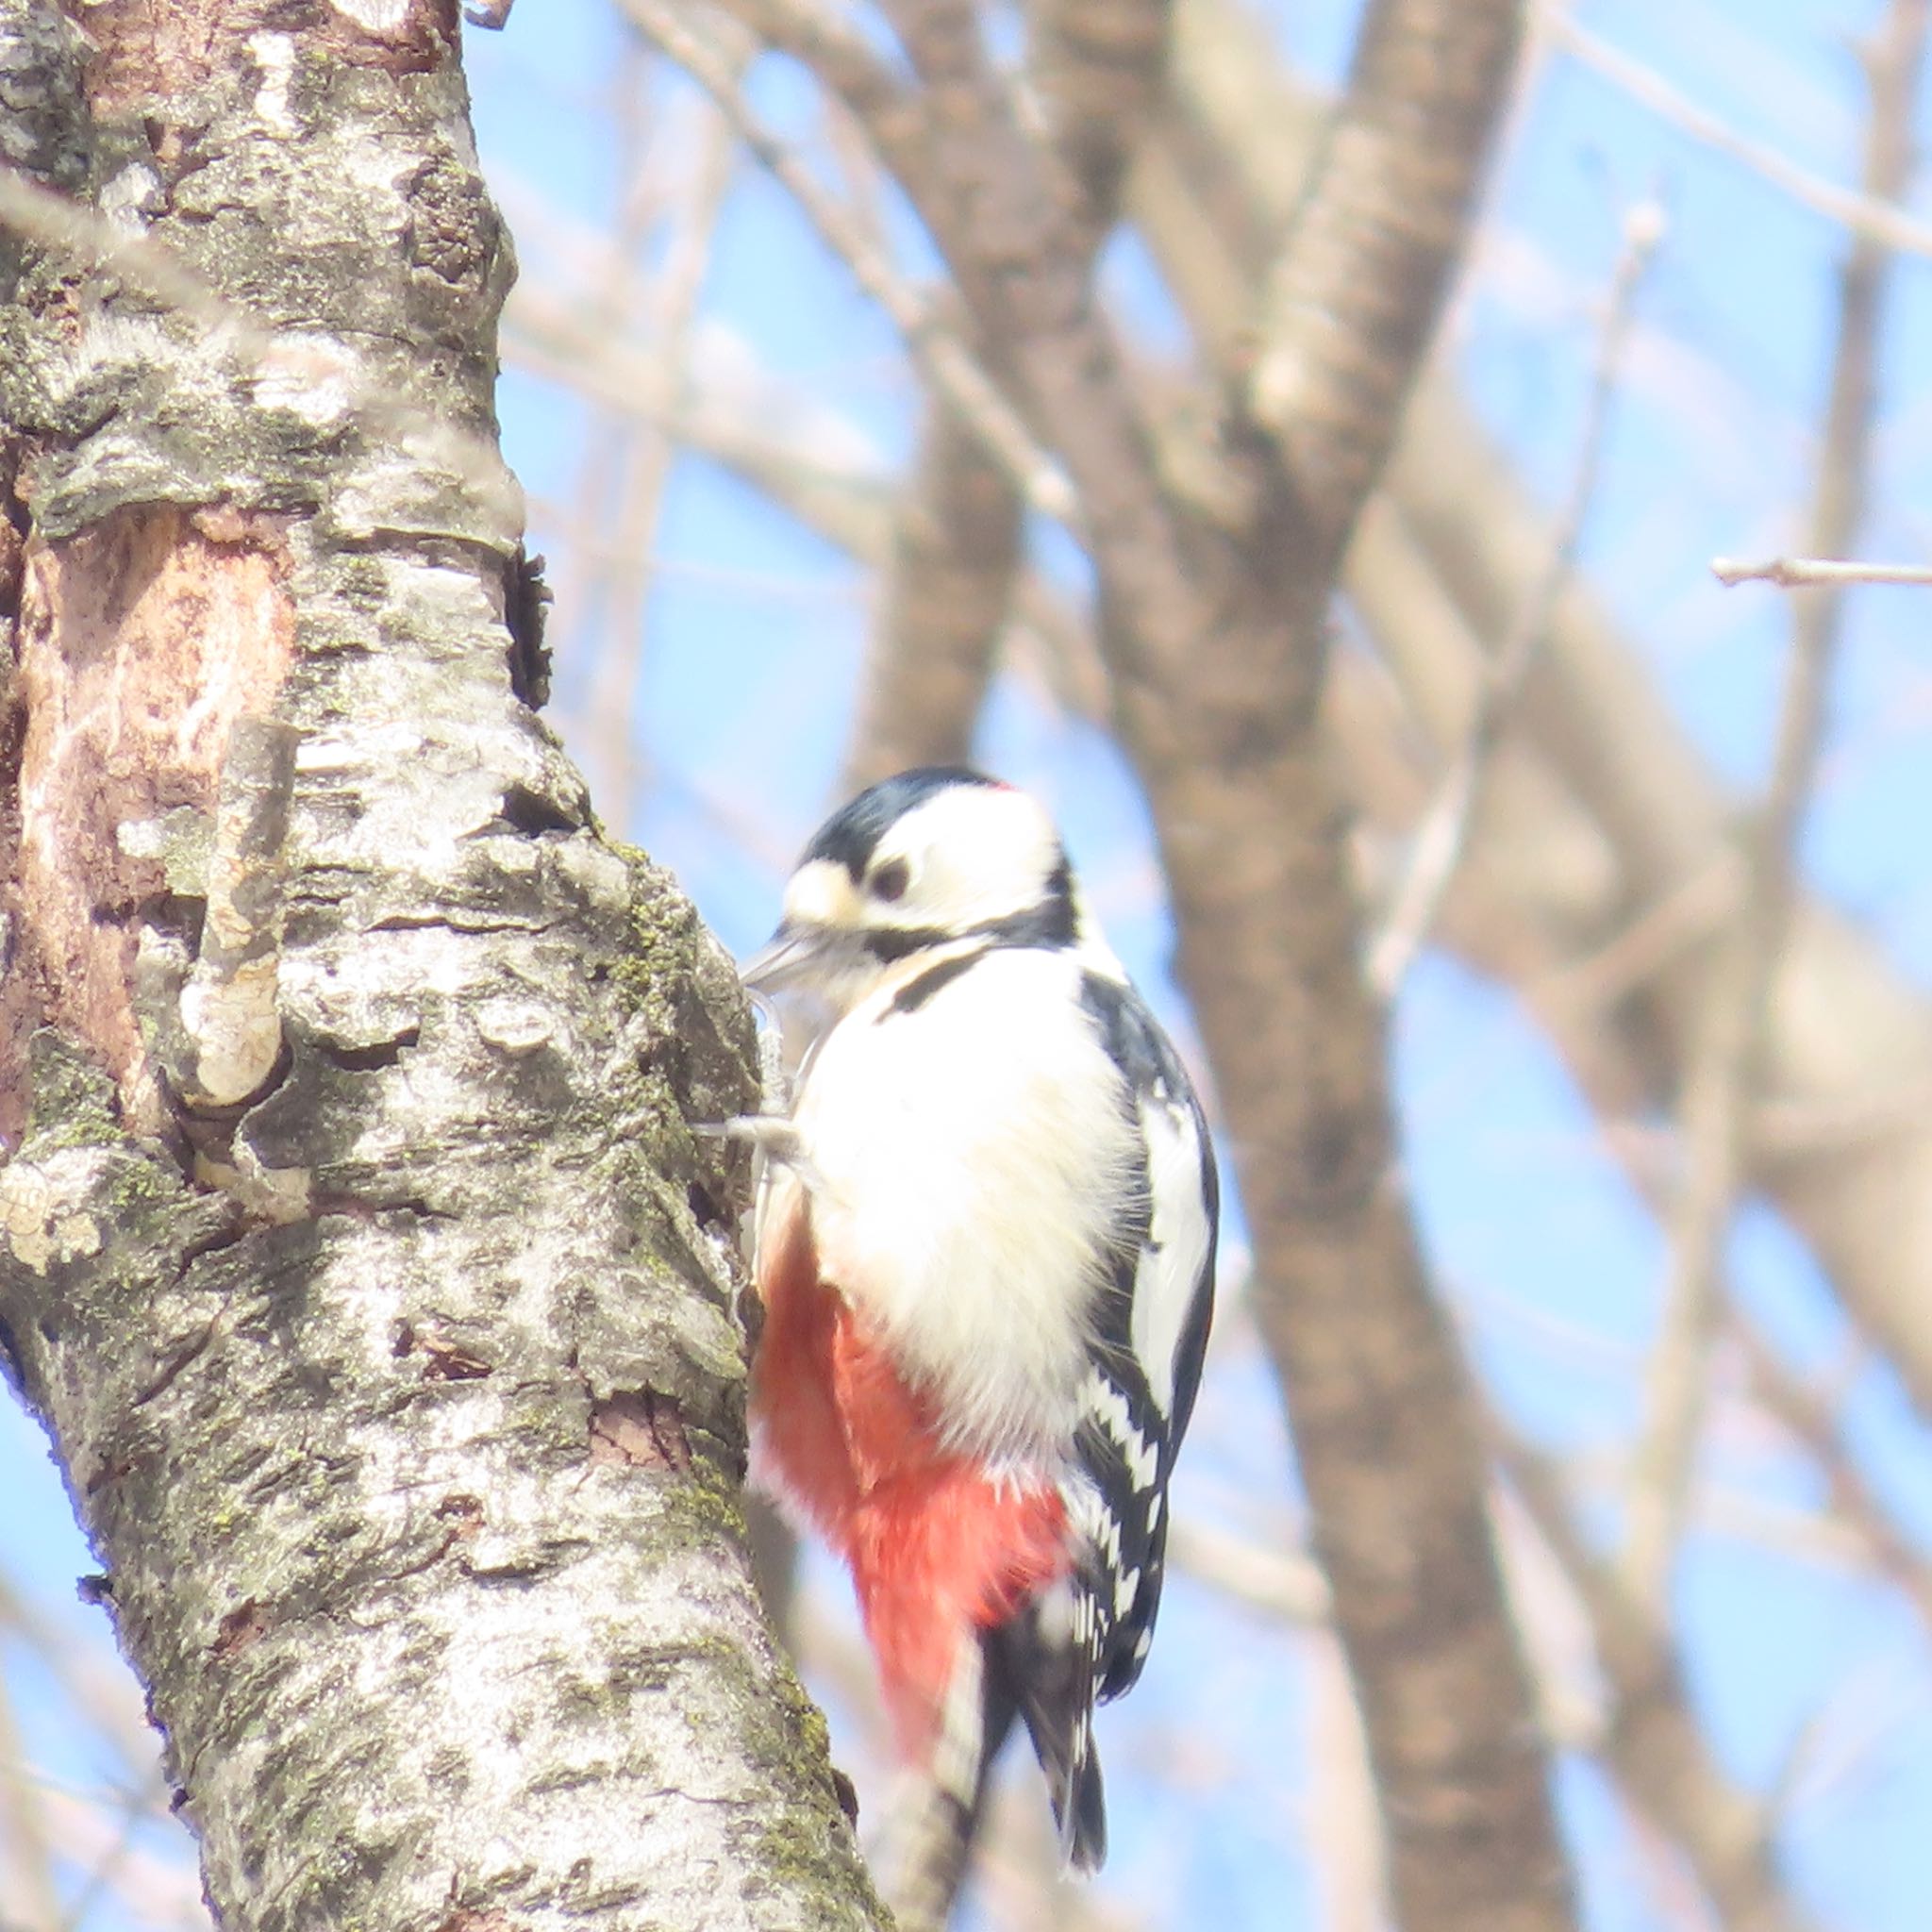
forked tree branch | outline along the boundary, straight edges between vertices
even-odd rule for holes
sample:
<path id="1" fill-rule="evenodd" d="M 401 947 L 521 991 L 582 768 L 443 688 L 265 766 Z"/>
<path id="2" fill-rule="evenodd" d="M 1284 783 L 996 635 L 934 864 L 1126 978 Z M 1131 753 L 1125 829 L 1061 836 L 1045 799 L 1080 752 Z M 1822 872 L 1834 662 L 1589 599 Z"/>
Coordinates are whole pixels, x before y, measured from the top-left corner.
<path id="1" fill-rule="evenodd" d="M 1023 508 L 969 424 L 935 404 L 926 425 L 867 660 L 844 778 L 851 789 L 908 764 L 964 760 L 1008 611 L 1021 548 Z M 1064 176 L 1061 192 L 1073 198 L 1074 246 L 1088 273 L 1116 217 L 1127 160 L 1155 103 L 1164 75 L 1170 0 L 1046 0 L 1032 12 L 1033 72 Z"/>
<path id="2" fill-rule="evenodd" d="M 1587 1087 L 1624 1112 L 1669 1103 L 1688 1057 L 1700 945 L 1740 902 L 1726 795 L 1654 687 L 1641 650 L 1574 579 L 1553 612 L 1548 646 L 1523 696 L 1516 753 L 1540 802 L 1535 826 L 1516 816 L 1493 827 L 1512 853 L 1480 920 L 1451 917 L 1455 943 L 1468 958 L 1517 983 Z M 1249 264 L 1257 241 L 1291 211 L 1320 108 L 1282 73 L 1240 9 L 1217 0 L 1188 0 L 1177 17 L 1174 106 L 1134 185 L 1133 208 L 1183 301 L 1195 332 L 1230 366 L 1250 312 Z M 1550 548 L 1546 524 L 1446 378 L 1429 376 L 1418 390 L 1387 480 L 1400 515 L 1365 519 L 1347 570 L 1352 595 L 1383 632 L 1404 616 L 1396 586 L 1412 586 L 1457 636 L 1424 641 L 1402 679 L 1416 700 L 1466 717 L 1486 641 L 1505 637 Z M 1914 1286 L 1932 1264 L 1932 1137 L 1922 1108 L 1892 1111 L 1890 1127 L 1819 1157 L 1765 1158 L 1757 1175 L 1816 1252 L 1850 1313 L 1889 1355 L 1922 1414 L 1932 1414 L 1932 1334 Z M 1932 1010 L 1867 938 L 1811 900 L 1792 922 L 1783 971 L 1790 992 L 1771 1006 L 1767 1086 L 1774 1093 L 1858 1111 L 1932 1069 Z M 1618 959 L 1615 991 L 1577 1004 L 1600 953 Z M 1579 898 L 1581 851 L 1610 876 Z"/>
<path id="3" fill-rule="evenodd" d="M 1797 604 L 1768 790 L 1741 841 L 1743 904 L 1711 949 L 1682 1098 L 1685 1172 L 1670 1215 L 1671 1258 L 1663 1321 L 1646 1380 L 1644 1420 L 1633 1456 L 1623 1560 L 1627 1584 L 1646 1603 L 1662 1600 L 1692 1484 L 1720 1303 L 1723 1247 L 1747 1175 L 1749 1119 L 1765 1085 L 1767 1007 L 1783 953 L 1795 887 L 1795 842 L 1808 802 L 1825 724 L 1825 699 L 1840 634 L 1841 591 L 1833 587 Z M 1851 547 L 1863 522 L 1885 295 L 1892 257 L 1889 247 L 1861 231 L 1852 244 L 1840 276 L 1836 341 L 1807 541 L 1812 550 L 1828 555 Z M 1872 102 L 1861 183 L 1866 195 L 1880 206 L 1899 200 L 1913 166 L 1912 124 L 1927 34 L 1928 0 L 1892 0 L 1868 59 Z"/>

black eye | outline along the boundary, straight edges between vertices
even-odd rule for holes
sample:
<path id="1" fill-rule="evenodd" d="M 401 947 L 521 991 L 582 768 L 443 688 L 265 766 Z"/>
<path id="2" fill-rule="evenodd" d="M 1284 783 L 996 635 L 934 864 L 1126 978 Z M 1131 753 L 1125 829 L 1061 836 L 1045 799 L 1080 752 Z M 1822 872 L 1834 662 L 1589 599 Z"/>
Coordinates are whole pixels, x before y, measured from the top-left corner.
<path id="1" fill-rule="evenodd" d="M 909 884 L 909 866 L 903 860 L 893 860 L 881 867 L 873 876 L 870 889 L 874 896 L 882 901 L 894 902 L 902 898 Z"/>

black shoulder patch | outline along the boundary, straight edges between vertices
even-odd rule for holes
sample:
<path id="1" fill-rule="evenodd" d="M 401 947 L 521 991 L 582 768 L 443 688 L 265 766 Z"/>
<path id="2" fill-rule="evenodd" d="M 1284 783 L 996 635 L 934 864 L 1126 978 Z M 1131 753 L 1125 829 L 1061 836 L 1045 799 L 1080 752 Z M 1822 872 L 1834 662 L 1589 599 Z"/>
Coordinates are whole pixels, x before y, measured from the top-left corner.
<path id="1" fill-rule="evenodd" d="M 923 1007 L 941 989 L 974 964 L 980 956 L 976 951 L 944 958 L 930 966 L 898 990 L 889 1007 L 878 1015 L 874 1024 L 880 1024 L 894 1014 L 911 1013 Z"/>
<path id="2" fill-rule="evenodd" d="M 858 794 L 825 822 L 801 857 L 800 865 L 824 860 L 842 865 L 856 884 L 859 882 L 883 834 L 903 816 L 939 791 L 963 785 L 997 788 L 1001 782 L 966 767 L 933 766 L 912 769 L 879 782 Z"/>
<path id="3" fill-rule="evenodd" d="M 1089 971 L 1082 975 L 1080 1000 L 1098 1028 L 1105 1050 L 1125 1078 L 1130 1091 L 1140 1091 L 1158 1086 L 1176 1097 L 1193 1098 L 1191 1082 L 1165 1034 L 1138 992 L 1129 985 Z"/>
<path id="4" fill-rule="evenodd" d="M 1048 878 L 1043 898 L 1034 907 L 979 928 L 995 945 L 1057 950 L 1075 944 L 1077 932 L 1070 865 L 1063 853 L 1053 874 Z"/>

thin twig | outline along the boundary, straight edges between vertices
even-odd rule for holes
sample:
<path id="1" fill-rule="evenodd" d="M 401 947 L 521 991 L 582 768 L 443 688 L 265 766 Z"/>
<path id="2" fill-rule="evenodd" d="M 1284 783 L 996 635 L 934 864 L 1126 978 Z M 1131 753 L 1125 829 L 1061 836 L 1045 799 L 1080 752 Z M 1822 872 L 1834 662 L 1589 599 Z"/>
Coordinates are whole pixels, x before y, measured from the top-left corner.
<path id="1" fill-rule="evenodd" d="M 827 95 L 841 103 L 870 141 L 884 166 L 915 199 L 935 186 L 924 164 L 924 148 L 931 127 L 917 92 L 903 82 L 844 12 L 813 0 L 733 0 L 732 13 L 769 47 L 802 65 L 818 80 Z"/>
<path id="2" fill-rule="evenodd" d="M 1714 113 L 1692 101 L 1661 75 L 1574 23 L 1562 8 L 1541 8 L 1543 23 L 1556 43 L 1665 122 L 1697 142 L 1743 164 L 1797 203 L 1842 226 L 1860 239 L 1896 253 L 1932 257 L 1932 225 L 1918 220 L 1883 194 L 1847 190 L 1797 165 L 1780 151 L 1738 133 Z"/>
<path id="3" fill-rule="evenodd" d="M 1560 1476 L 1552 1462 L 1507 1431 L 1491 1415 L 1497 1460 L 1542 1541 L 1573 1586 L 1589 1618 L 1616 1715 L 1604 1731 L 1604 1752 L 1628 1796 L 1686 1853 L 1722 1924 L 1760 1932 L 1791 1932 L 1810 1923 L 1783 1886 L 1770 1854 L 1764 1808 L 1732 1784 L 1712 1758 L 1691 1710 L 1667 1630 L 1593 1552 L 1578 1531 Z"/>
<path id="4" fill-rule="evenodd" d="M 1838 643 L 1840 599 L 1834 591 L 1797 606 L 1771 778 L 1762 806 L 1742 840 L 1747 882 L 1740 915 L 1719 945 L 1707 974 L 1682 1102 L 1687 1164 L 1671 1217 L 1671 1259 L 1662 1326 L 1646 1380 L 1644 1422 L 1632 1458 L 1623 1566 L 1625 1583 L 1647 1604 L 1662 1598 L 1684 1519 L 1701 1435 L 1725 1237 L 1746 1176 L 1747 1128 L 1761 1088 L 1769 994 L 1789 924 L 1796 836 L 1809 798 L 1824 724 L 1824 700 Z M 1861 231 L 1842 270 L 1831 386 L 1809 531 L 1811 549 L 1828 554 L 1851 546 L 1862 521 L 1867 484 L 1878 340 L 1890 252 Z M 1863 164 L 1865 190 L 1877 202 L 1897 198 L 1910 179 L 1912 110 L 1926 38 L 1928 0 L 1893 0 L 1869 60 L 1872 107 Z"/>
<path id="5" fill-rule="evenodd" d="M 0 1673 L 0 1840 L 7 1852 L 4 1867 L 11 1890 L 1 1923 L 21 1932 L 59 1932 L 61 1918 L 54 1874 L 53 1850 L 40 1795 L 26 1766 L 4 1673 Z"/>
<path id="6" fill-rule="evenodd" d="M 586 335 L 600 340 L 625 338 L 630 310 L 642 301 L 638 251 L 674 195 L 676 181 L 662 161 L 682 150 L 679 108 L 711 112 L 700 96 L 679 102 L 663 117 L 673 140 L 645 139 L 645 116 L 657 108 L 645 97 L 658 57 L 640 34 L 627 35 L 608 90 L 612 169 L 623 189 L 609 236 L 570 236 L 562 216 L 511 177 L 496 183 L 495 194 L 516 234 L 541 235 L 544 252 L 582 261 L 583 287 L 575 291 L 576 318 Z M 584 458 L 575 474 L 568 510 L 558 508 L 550 518 L 565 540 L 549 575 L 555 600 L 549 629 L 553 657 L 568 672 L 553 691 L 553 708 L 567 736 L 576 739 L 572 717 L 582 698 L 576 666 L 595 667 L 599 587 L 609 570 L 608 505 L 617 488 L 623 456 L 636 431 L 630 416 L 601 411 L 592 414 Z M 537 283 L 554 289 L 560 269 L 526 264 L 513 294 Z M 507 312 L 499 327 L 506 357 L 513 326 Z M 605 791 L 601 770 L 590 773 L 597 795 Z"/>
<path id="7" fill-rule="evenodd" d="M 929 408 L 897 523 L 893 551 L 866 658 L 844 764 L 844 788 L 852 791 L 908 764 L 959 763 L 967 758 L 1009 612 L 1024 545 L 1023 508 L 972 429 L 936 403 Z M 1066 196 L 1079 211 L 1068 251 L 1088 271 L 1116 222 L 1125 167 L 1163 87 L 1172 0 L 1041 0 L 1031 9 L 1031 82 Z M 887 149 L 849 106 L 838 118 L 860 135 L 874 173 Z M 981 326 L 974 341 L 978 353 L 1004 376 L 997 338 Z M 755 13 L 787 15 L 810 0 L 758 0 Z"/>
<path id="8" fill-rule="evenodd" d="M 1541 653 L 1555 608 L 1573 572 L 1576 550 L 1595 491 L 1607 426 L 1641 284 L 1665 235 L 1663 208 L 1654 199 L 1636 206 L 1625 216 L 1622 249 L 1610 285 L 1571 488 L 1556 525 L 1545 567 L 1530 587 L 1507 637 L 1483 670 L 1464 740 L 1422 819 L 1381 929 L 1370 948 L 1367 974 L 1384 998 L 1392 999 L 1434 927 L 1461 860 L 1490 766 L 1527 677 Z"/>
<path id="9" fill-rule="evenodd" d="M 881 307 L 900 330 L 910 352 L 955 412 L 969 422 L 1032 509 L 1070 526 L 1078 521 L 1078 499 L 1062 467 L 1035 441 L 1023 421 L 957 332 L 940 320 L 930 300 L 904 278 L 846 207 L 825 190 L 797 154 L 765 126 L 744 96 L 728 61 L 713 44 L 687 26 L 673 0 L 621 0 L 628 16 L 707 92 L 753 158 L 788 190 L 824 244 L 844 263 L 862 291 Z"/>
<path id="10" fill-rule="evenodd" d="M 85 1925 L 96 1904 L 106 1898 L 121 1898 L 127 1895 L 123 1874 L 138 1833 L 158 1817 L 160 1808 L 140 1791 L 130 1788 L 121 1792 L 115 1805 L 116 1830 L 91 1862 L 86 1878 L 59 1921 L 58 1932 L 76 1932 Z"/>
<path id="11" fill-rule="evenodd" d="M 642 662 L 645 612 L 666 488 L 677 449 L 668 435 L 634 422 L 626 426 L 613 514 L 605 517 L 616 542 L 615 556 L 602 576 L 602 638 L 591 681 L 588 732 L 598 756 L 600 795 L 607 823 L 628 830 L 637 761 L 632 749 L 631 713 Z M 689 189 L 673 210 L 661 270 L 653 292 L 662 382 L 673 391 L 682 380 L 718 220 L 733 178 L 735 153 L 729 129 L 708 100 L 702 103 L 703 128 L 679 145 L 692 155 Z"/>
<path id="12" fill-rule="evenodd" d="M 1170 1524 L 1169 1560 L 1177 1572 L 1208 1585 L 1229 1599 L 1294 1625 L 1322 1626 L 1329 1623 L 1332 1607 L 1326 1580 L 1317 1564 L 1306 1555 L 1241 1536 L 1186 1516 L 1176 1515 Z"/>
<path id="13" fill-rule="evenodd" d="M 1750 1324 L 1740 1319 L 1733 1324 L 1750 1373 L 1752 1397 L 1808 1453 L 1825 1478 L 1831 1518 L 1849 1526 L 1874 1566 L 1911 1602 L 1924 1626 L 1932 1632 L 1932 1569 L 1901 1530 L 1844 1440 L 1840 1419 L 1830 1399 L 1795 1376 Z"/>
<path id="14" fill-rule="evenodd" d="M 1711 574 L 1727 588 L 1753 581 L 1769 583 L 1781 588 L 1837 587 L 1856 585 L 1898 585 L 1932 588 L 1932 566 L 1810 558 L 1786 558 L 1752 562 L 1719 557 L 1710 563 Z"/>

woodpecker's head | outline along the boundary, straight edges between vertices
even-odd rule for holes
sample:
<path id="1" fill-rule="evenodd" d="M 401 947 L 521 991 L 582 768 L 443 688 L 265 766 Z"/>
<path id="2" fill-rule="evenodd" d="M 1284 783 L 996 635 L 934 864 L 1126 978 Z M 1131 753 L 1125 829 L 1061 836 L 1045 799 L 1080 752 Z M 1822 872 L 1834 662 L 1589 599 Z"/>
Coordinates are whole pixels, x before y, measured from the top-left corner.
<path id="1" fill-rule="evenodd" d="M 802 993 L 841 1010 L 858 1002 L 889 966 L 914 954 L 982 936 L 1006 943 L 1070 946 L 1079 939 L 1080 920 L 1070 869 L 1053 822 L 1036 801 L 1009 786 L 961 767 L 926 767 L 903 773 L 867 789 L 829 819 L 808 846 L 786 889 L 781 921 L 772 941 L 742 967 L 742 977 L 756 991 Z"/>

